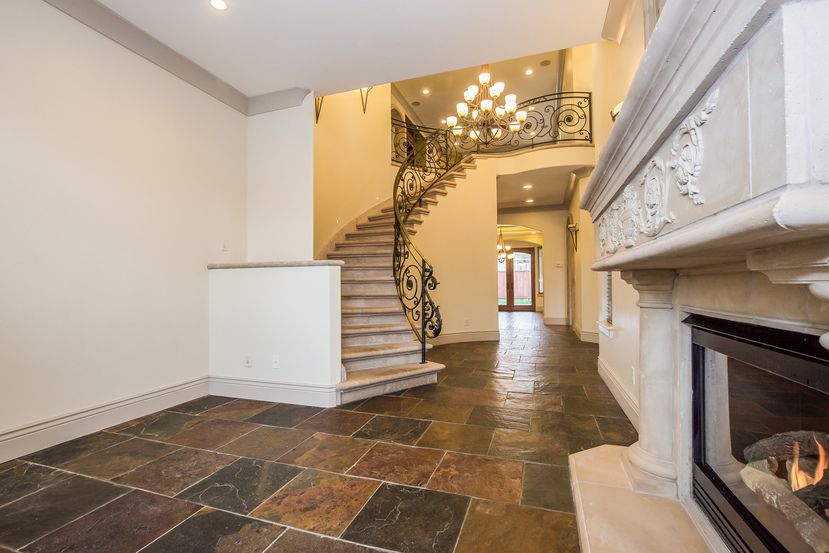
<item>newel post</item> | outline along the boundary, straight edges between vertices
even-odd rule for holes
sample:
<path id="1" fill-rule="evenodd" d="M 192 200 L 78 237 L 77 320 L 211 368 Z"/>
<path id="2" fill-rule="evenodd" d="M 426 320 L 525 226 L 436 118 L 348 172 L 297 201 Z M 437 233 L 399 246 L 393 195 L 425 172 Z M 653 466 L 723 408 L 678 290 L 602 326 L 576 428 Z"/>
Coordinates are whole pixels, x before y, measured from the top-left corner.
<path id="1" fill-rule="evenodd" d="M 639 293 L 640 321 L 639 358 L 639 440 L 628 449 L 625 466 L 634 488 L 644 492 L 675 496 L 677 475 L 674 450 L 675 414 L 675 386 L 674 353 L 675 343 L 673 301 L 673 290 L 676 273 L 672 270 L 638 270 L 622 272 L 622 278 L 634 287 Z"/>

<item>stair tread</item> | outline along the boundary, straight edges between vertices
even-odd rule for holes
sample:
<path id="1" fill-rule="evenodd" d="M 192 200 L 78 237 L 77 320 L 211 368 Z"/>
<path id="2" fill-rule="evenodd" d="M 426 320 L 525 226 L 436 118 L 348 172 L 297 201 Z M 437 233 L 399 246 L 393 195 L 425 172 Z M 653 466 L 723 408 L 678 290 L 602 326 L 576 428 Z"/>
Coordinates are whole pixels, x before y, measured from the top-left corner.
<path id="1" fill-rule="evenodd" d="M 411 326 L 406 323 L 377 323 L 379 324 L 356 325 L 342 325 L 342 335 L 356 335 L 376 333 L 403 332 L 411 332 Z"/>
<path id="2" fill-rule="evenodd" d="M 389 276 L 387 277 L 368 277 L 360 279 L 352 278 L 341 278 L 341 283 L 346 284 L 373 284 L 394 283 L 395 281 L 394 277 Z"/>
<path id="3" fill-rule="evenodd" d="M 341 294 L 342 299 L 343 298 L 397 298 L 398 294 L 395 292 L 390 293 L 376 292 L 346 292 Z"/>
<path id="4" fill-rule="evenodd" d="M 413 340 L 410 342 L 406 342 L 386 344 L 359 345 L 342 347 L 342 359 L 347 360 L 376 357 L 381 357 L 391 355 L 413 353 L 417 352 L 421 350 L 421 343 Z M 431 349 L 432 345 L 427 343 L 427 349 Z"/>
<path id="5" fill-rule="evenodd" d="M 403 315 L 402 307 L 398 306 L 393 307 L 373 307 L 351 308 L 341 308 L 341 314 L 346 315 L 375 315 L 398 314 Z"/>
<path id="6" fill-rule="evenodd" d="M 414 376 L 436 372 L 446 367 L 442 364 L 429 361 L 425 363 L 402 364 L 373 369 L 349 371 L 346 374 L 346 379 L 337 385 L 338 390 L 345 390 L 367 386 Z"/>

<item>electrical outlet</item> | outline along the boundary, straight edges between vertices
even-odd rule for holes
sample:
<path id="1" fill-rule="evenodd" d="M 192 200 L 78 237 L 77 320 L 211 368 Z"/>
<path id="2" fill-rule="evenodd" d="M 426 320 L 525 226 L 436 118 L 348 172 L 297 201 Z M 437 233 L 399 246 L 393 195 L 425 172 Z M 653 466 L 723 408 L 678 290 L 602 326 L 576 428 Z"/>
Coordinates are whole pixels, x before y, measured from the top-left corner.
<path id="1" fill-rule="evenodd" d="M 275 369 L 279 369 L 281 365 L 280 364 L 280 358 L 278 354 L 273 354 L 272 357 L 272 368 Z"/>
<path id="2" fill-rule="evenodd" d="M 223 240 L 220 240 L 219 248 L 221 252 L 229 252 L 230 250 L 229 241 L 225 239 L 221 239 Z"/>
<path id="3" fill-rule="evenodd" d="M 253 361 L 252 356 L 247 355 L 245 356 L 244 357 L 243 364 L 244 368 L 253 368 Z"/>
<path id="4" fill-rule="evenodd" d="M 637 371 L 635 367 L 631 365 L 632 383 L 635 388 L 637 384 Z"/>

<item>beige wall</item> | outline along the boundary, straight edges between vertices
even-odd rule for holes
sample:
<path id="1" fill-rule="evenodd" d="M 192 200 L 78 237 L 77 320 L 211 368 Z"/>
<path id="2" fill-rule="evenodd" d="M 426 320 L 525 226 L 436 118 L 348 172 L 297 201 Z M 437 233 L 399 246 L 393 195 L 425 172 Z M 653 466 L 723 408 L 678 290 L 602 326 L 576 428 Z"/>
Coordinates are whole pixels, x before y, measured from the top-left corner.
<path id="1" fill-rule="evenodd" d="M 598 342 L 598 327 L 597 323 L 600 308 L 599 275 L 591 269 L 595 259 L 594 236 L 594 227 L 587 211 L 579 209 L 578 202 L 586 187 L 589 179 L 583 176 L 577 180 L 576 189 L 571 201 L 569 212 L 572 221 L 578 225 L 578 248 L 573 253 L 575 284 L 573 292 L 574 298 L 574 307 L 571 319 L 574 332 L 584 341 Z"/>
<path id="2" fill-rule="evenodd" d="M 398 168 L 391 163 L 391 86 L 387 84 L 374 87 L 369 93 L 367 111 L 363 115 L 359 90 L 325 96 L 319 121 L 314 129 L 314 252 L 319 255 L 333 236 L 350 222 L 380 202 L 391 198 L 394 177 Z"/>
<path id="3" fill-rule="evenodd" d="M 246 119 L 242 115 L 41 1 L 7 0 L 0 23 L 0 74 L 2 85 L 0 108 L 0 240 L 3 256 L 0 284 L 0 443 L 8 430 L 205 377 L 208 360 L 208 262 L 245 260 Z M 229 252 L 220 251 L 223 240 Z"/>
<path id="4" fill-rule="evenodd" d="M 252 261 L 313 260 L 314 170 L 314 157 L 313 94 L 308 94 L 300 106 L 254 116 L 248 118 L 247 146 L 248 172 L 247 176 L 248 258 Z"/>
<path id="5" fill-rule="evenodd" d="M 566 244 L 566 229 L 567 210 L 529 210 L 519 213 L 498 213 L 498 224 L 511 224 L 529 227 L 542 232 L 544 243 L 542 258 L 544 268 L 544 296 L 543 311 L 546 324 L 567 324 L 567 301 Z"/>
<path id="6" fill-rule="evenodd" d="M 609 115 L 610 110 L 624 99 L 643 55 L 645 35 L 642 1 L 637 1 L 631 11 L 631 15 L 620 43 L 607 41 L 580 48 L 582 56 L 591 60 L 590 78 L 592 79 L 594 140 L 597 158 L 601 153 L 612 127 L 612 121 Z M 612 278 L 613 300 L 613 333 L 599 333 L 600 365 L 612 382 L 622 388 L 622 392 L 635 401 L 638 396 L 638 334 L 639 322 L 638 293 L 615 273 Z M 594 261 L 595 247 L 592 225 L 582 210 L 581 215 L 580 249 Z M 600 306 L 590 307 L 590 316 L 599 313 Z"/>

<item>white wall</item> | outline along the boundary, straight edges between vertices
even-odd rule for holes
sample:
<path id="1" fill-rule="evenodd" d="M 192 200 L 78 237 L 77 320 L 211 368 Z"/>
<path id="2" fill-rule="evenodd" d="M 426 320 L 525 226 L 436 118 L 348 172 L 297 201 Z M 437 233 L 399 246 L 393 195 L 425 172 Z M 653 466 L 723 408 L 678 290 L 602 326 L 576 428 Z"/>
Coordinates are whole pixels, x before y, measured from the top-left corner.
<path id="1" fill-rule="evenodd" d="M 210 270 L 210 359 L 211 393 L 236 397 L 322 406 L 336 405 L 336 384 L 340 382 L 341 367 L 340 352 L 340 268 L 336 266 L 291 267 Z M 279 367 L 273 368 L 273 355 L 278 355 Z"/>
<path id="2" fill-rule="evenodd" d="M 246 117 L 42 2 L 6 0 L 0 24 L 0 247 L 3 251 L 0 278 L 0 458 L 11 452 L 2 443 L 10 429 L 205 377 L 208 359 L 208 276 L 204 266 L 211 261 L 237 261 L 245 259 Z M 230 252 L 220 252 L 220 241 L 226 240 Z"/>
<path id="3" fill-rule="evenodd" d="M 248 121 L 247 143 L 248 153 L 247 207 L 248 211 L 248 258 L 252 261 L 292 261 L 313 259 L 314 201 L 314 94 L 308 94 L 300 106 L 250 117 Z"/>
<path id="4" fill-rule="evenodd" d="M 545 323 L 558 325 L 567 324 L 567 304 L 566 241 L 566 228 L 567 210 L 530 210 L 520 213 L 498 213 L 498 224 L 511 224 L 529 227 L 540 231 L 543 235 L 544 245 L 542 255 L 542 260 L 544 272 L 544 299 L 543 308 Z"/>

